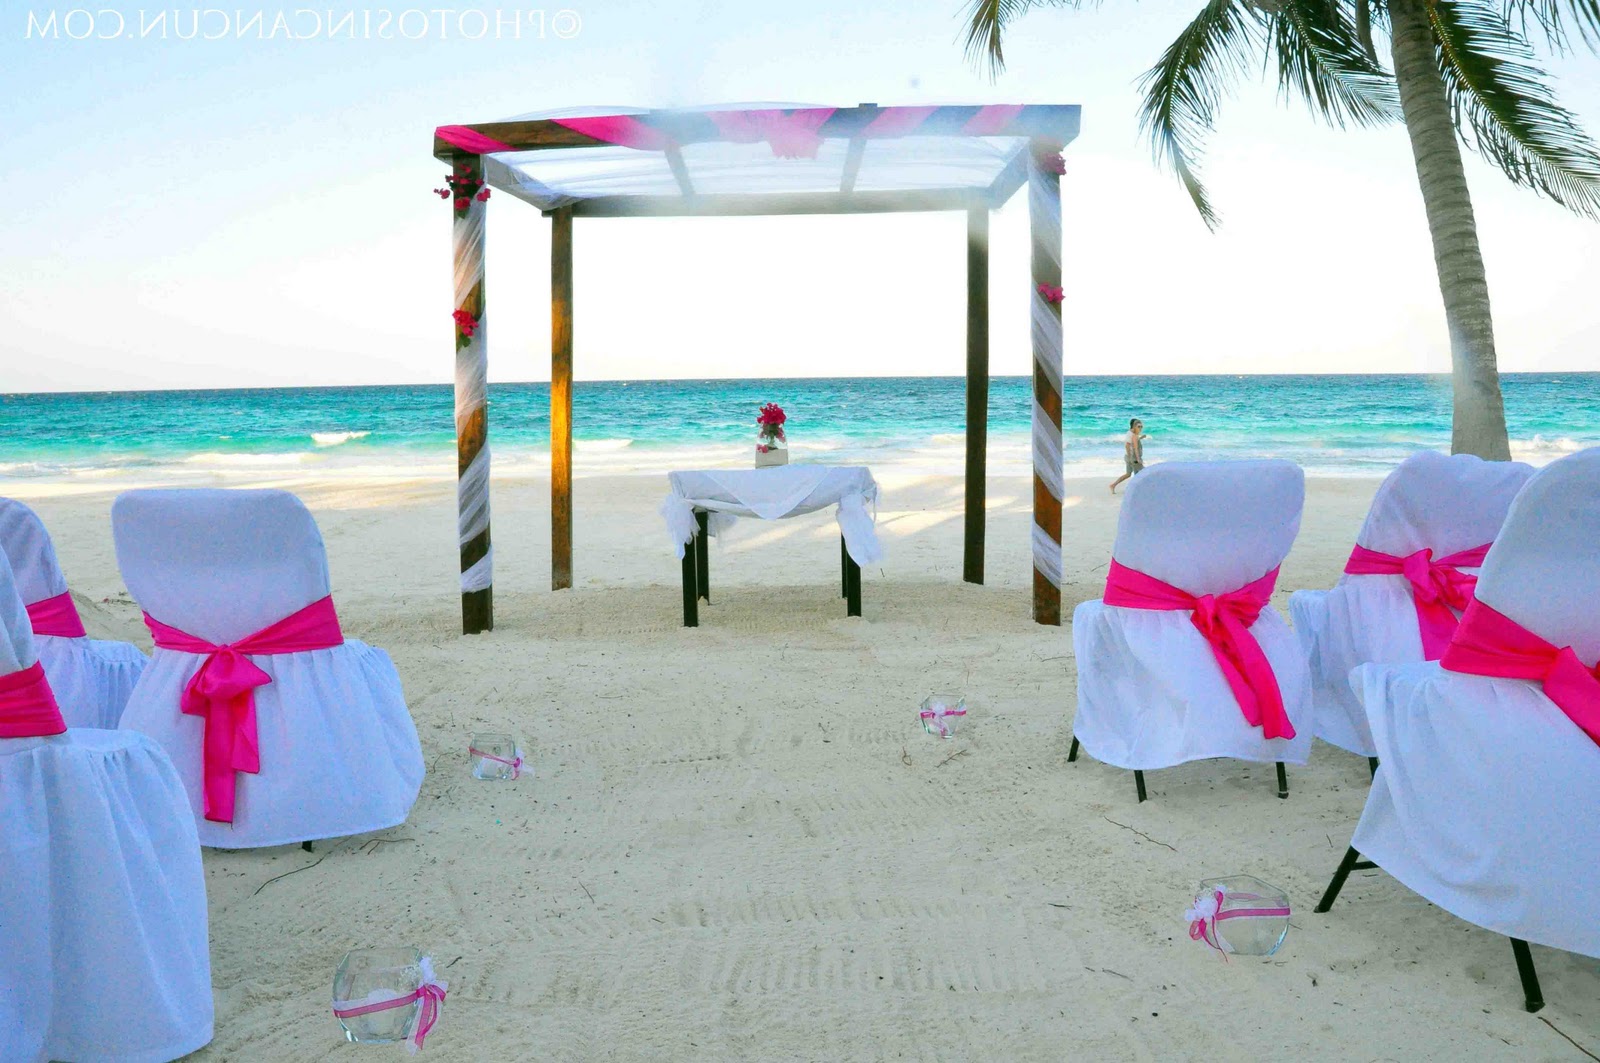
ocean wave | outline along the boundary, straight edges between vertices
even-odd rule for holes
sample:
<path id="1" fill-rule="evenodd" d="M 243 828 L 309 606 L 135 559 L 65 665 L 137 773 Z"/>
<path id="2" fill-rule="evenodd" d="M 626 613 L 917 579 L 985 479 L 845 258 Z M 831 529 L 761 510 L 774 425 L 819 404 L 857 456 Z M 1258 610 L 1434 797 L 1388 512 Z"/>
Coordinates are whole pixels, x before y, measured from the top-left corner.
<path id="1" fill-rule="evenodd" d="M 314 453 L 306 451 L 290 452 L 245 453 L 231 452 L 201 452 L 181 458 L 181 464 L 223 468 L 246 466 L 299 465 L 314 459 Z"/>
<path id="2" fill-rule="evenodd" d="M 1595 444 L 1580 442 L 1564 436 L 1552 439 L 1536 434 L 1530 439 L 1523 440 L 1513 439 L 1509 442 L 1513 459 L 1537 465 L 1541 465 L 1584 449 Z"/>
<path id="3" fill-rule="evenodd" d="M 607 439 L 589 440 L 579 439 L 575 440 L 575 451 L 579 453 L 585 452 L 596 453 L 621 451 L 632 446 L 634 441 L 630 438 L 605 438 Z"/>
<path id="4" fill-rule="evenodd" d="M 353 440 L 359 440 L 370 435 L 370 431 L 338 431 L 334 432 L 312 432 L 311 438 L 315 445 L 320 448 L 337 446 Z"/>

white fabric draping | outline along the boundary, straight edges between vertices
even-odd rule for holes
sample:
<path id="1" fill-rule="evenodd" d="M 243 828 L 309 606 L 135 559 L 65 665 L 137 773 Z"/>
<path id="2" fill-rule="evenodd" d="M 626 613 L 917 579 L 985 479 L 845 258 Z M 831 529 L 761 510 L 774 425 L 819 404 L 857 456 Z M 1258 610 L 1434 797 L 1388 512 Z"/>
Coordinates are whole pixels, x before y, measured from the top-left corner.
<path id="1" fill-rule="evenodd" d="M 1296 591 L 1290 598 L 1290 615 L 1310 664 L 1316 735 L 1325 741 L 1363 756 L 1376 756 L 1362 698 L 1350 682 L 1350 671 L 1365 663 L 1410 663 L 1424 660 L 1411 585 L 1403 575 L 1343 575 L 1333 589 Z M 1407 457 L 1380 485 L 1355 544 L 1401 558 L 1426 548 L 1437 559 L 1494 541 L 1512 501 L 1534 470 L 1524 463 L 1488 462 L 1471 455 L 1446 455 L 1429 451 Z"/>
<path id="2" fill-rule="evenodd" d="M 1436 662 L 1397 666 L 1365 665 L 1356 674 L 1381 764 L 1351 845 L 1411 889 L 1456 916 L 1495 932 L 1592 956 L 1600 956 L 1600 877 L 1594 873 L 1594 853 L 1600 850 L 1600 748 L 1545 695 L 1536 681 L 1473 676 L 1444 671 Z M 1587 667 L 1600 657 L 1600 551 L 1600 447 L 1561 459 L 1533 475 L 1518 496 L 1482 569 L 1477 590 L 1478 599 L 1557 647 L 1570 646 Z"/>
<path id="3" fill-rule="evenodd" d="M 1224 757 L 1263 762 L 1306 763 L 1312 740 L 1306 663 L 1294 634 L 1270 604 L 1250 629 L 1273 667 L 1295 738 L 1269 740 L 1246 721 L 1207 642 L 1193 625 L 1190 612 L 1131 609 L 1092 601 L 1078 605 L 1073 616 L 1073 639 L 1078 672 L 1077 709 L 1072 732 L 1095 759 L 1126 769 L 1157 769 L 1197 759 Z M 1112 557 L 1120 563 L 1197 596 L 1235 591 L 1281 565 L 1297 533 L 1304 499 L 1304 474 L 1290 461 L 1165 462 L 1131 480 L 1122 503 Z"/>
<path id="4" fill-rule="evenodd" d="M 488 329 L 486 299 L 481 286 L 484 282 L 487 203 L 472 197 L 466 211 L 453 217 L 454 307 L 466 307 L 476 289 L 479 295 L 476 327 L 469 342 L 456 350 L 454 373 L 454 408 L 459 450 L 464 431 L 475 414 L 487 406 Z M 490 525 L 490 450 L 485 437 L 481 447 L 460 472 L 458 483 L 458 547 L 463 548 Z M 492 586 L 493 546 L 460 576 L 461 592 L 468 593 L 484 590 Z"/>
<path id="5" fill-rule="evenodd" d="M 134 685 L 148 658 L 130 643 L 76 637 L 36 635 L 34 644 L 69 727 L 115 728 Z M 32 509 L 19 501 L 0 497 L 0 550 L 9 560 L 23 603 L 41 602 L 68 592 L 68 583 L 60 567 L 52 541 L 42 521 Z"/>
<path id="6" fill-rule="evenodd" d="M 1047 298 L 1042 286 L 1048 278 L 1059 284 L 1062 234 L 1059 177 L 1042 166 L 1040 155 L 1030 152 L 1028 164 L 1028 197 L 1033 256 L 1030 301 L 1030 337 L 1036 371 L 1035 394 L 1032 406 L 1032 460 L 1034 473 L 1057 504 L 1064 498 L 1063 447 L 1060 426 L 1040 404 L 1038 375 L 1043 375 L 1059 406 L 1063 374 L 1063 333 L 1060 304 Z M 1062 550 L 1059 540 L 1035 522 L 1031 539 L 1034 569 L 1054 587 L 1059 588 L 1062 569 Z"/>
<path id="7" fill-rule="evenodd" d="M 881 562 L 884 553 L 875 529 L 875 508 L 880 491 L 868 468 L 797 464 L 763 469 L 678 471 L 669 474 L 670 492 L 660 508 L 679 559 L 696 532 L 695 509 L 710 512 L 709 531 L 717 536 L 739 517 L 755 517 L 766 520 L 782 519 L 837 505 L 837 520 L 850 557 L 860 566 Z"/>
<path id="8" fill-rule="evenodd" d="M 625 195 L 677 196 L 683 191 L 664 153 L 619 146 L 598 146 L 546 151 L 503 152 L 485 157 L 486 173 L 493 186 L 512 192 L 545 211 L 580 200 Z M 906 192 L 967 188 L 977 192 L 990 189 L 1028 144 L 1024 137 L 919 136 L 873 139 L 858 159 L 854 188 L 863 192 Z M 697 194 L 788 193 L 837 193 L 850 156 L 849 140 L 825 137 L 813 158 L 776 158 L 768 143 L 699 142 L 681 145 L 681 160 Z M 641 108 L 625 106 L 534 112 L 507 121 L 636 114 Z M 787 103 L 716 104 L 694 110 L 783 109 L 818 105 Z"/>
<path id="9" fill-rule="evenodd" d="M 43 1063 L 47 1060 L 93 1060 L 108 1063 L 163 1063 L 195 1051 L 211 1041 L 213 1024 L 205 887 L 195 830 L 176 772 L 160 748 L 146 737 L 129 732 L 75 729 L 57 737 L 0 739 L 0 975 L 0 1058 L 10 1063 Z M 0 676 L 19 671 L 35 662 L 31 633 L 4 554 L 0 555 Z"/>
<path id="10" fill-rule="evenodd" d="M 237 807 L 232 825 L 203 820 L 202 763 L 203 718 L 180 712 L 181 692 L 206 657 L 157 647 L 124 713 L 122 726 L 151 735 L 170 755 L 188 794 L 202 844 L 230 848 L 266 846 L 368 832 L 404 822 L 425 774 L 420 745 L 393 664 L 383 651 L 347 637 L 341 646 L 295 653 L 250 656 L 273 681 L 255 690 L 261 773 L 236 775 Z M 218 645 L 240 640 L 330 595 L 326 554 L 314 520 L 297 498 L 283 491 L 189 489 L 134 491 L 119 496 L 112 510 L 118 560 L 130 592 L 152 618 Z"/>

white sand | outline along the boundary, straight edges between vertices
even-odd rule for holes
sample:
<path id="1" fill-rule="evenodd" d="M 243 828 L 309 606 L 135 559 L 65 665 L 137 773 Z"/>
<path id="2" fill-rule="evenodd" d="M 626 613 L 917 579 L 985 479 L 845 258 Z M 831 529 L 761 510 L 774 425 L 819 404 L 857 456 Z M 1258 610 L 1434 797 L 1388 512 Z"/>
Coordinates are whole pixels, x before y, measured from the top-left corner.
<path id="1" fill-rule="evenodd" d="M 440 1060 L 577 1059 L 784 1060 L 907 1059 L 1579 1058 L 1547 1024 L 1525 1014 L 1508 943 L 1429 906 L 1377 871 L 1354 875 L 1332 914 L 1311 911 L 1346 845 L 1368 789 L 1366 761 L 1318 744 L 1309 768 L 1290 771 L 1291 799 L 1275 800 L 1271 767 L 1208 761 L 1148 775 L 1151 801 L 1137 805 L 1131 775 L 1090 761 L 1066 764 L 1074 675 L 1069 628 L 1041 628 L 1028 621 L 1027 483 L 992 481 L 987 587 L 960 583 L 960 481 L 888 479 L 880 523 L 890 559 L 864 576 L 865 618 L 847 619 L 838 592 L 837 530 L 829 514 L 773 525 L 746 524 L 712 552 L 712 600 L 697 631 L 681 629 L 678 569 L 654 512 L 665 486 L 656 476 L 578 481 L 575 592 L 548 590 L 548 487 L 540 480 L 495 484 L 496 631 L 459 636 L 452 485 L 443 482 L 293 483 L 322 523 L 345 631 L 389 649 L 400 668 L 431 771 L 408 824 L 318 848 L 206 853 L 218 1027 L 204 1060 L 356 1059 L 328 1011 L 332 971 L 348 947 L 416 943 L 432 952 L 451 993 L 425 1057 Z M 13 485 L 48 521 L 92 634 L 149 643 L 116 573 L 107 519 L 111 494 Z M 1297 914 L 1277 957 L 1228 961 L 1188 939 L 1182 915 L 1202 877 L 1251 872 L 1287 890 Z M 1300 540 L 1283 571 L 1279 594 L 1335 579 L 1376 481 L 1314 481 Z M 1099 481 L 1069 484 L 1066 609 L 1099 593 L 1118 506 Z M 1550 1022 L 1600 1052 L 1600 971 L 1594 961 L 1536 947 Z M 504 786 L 471 781 L 464 750 L 475 729 L 520 734 L 537 776 Z M 972 715 L 950 743 L 921 734 L 914 709 L 933 688 L 966 691 Z"/>

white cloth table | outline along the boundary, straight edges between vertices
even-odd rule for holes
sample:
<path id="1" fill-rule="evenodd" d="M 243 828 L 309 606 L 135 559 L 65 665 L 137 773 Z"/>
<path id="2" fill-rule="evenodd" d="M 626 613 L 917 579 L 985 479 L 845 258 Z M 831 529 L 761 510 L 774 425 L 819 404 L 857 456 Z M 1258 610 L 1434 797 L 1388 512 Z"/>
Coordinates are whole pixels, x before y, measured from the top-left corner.
<path id="1" fill-rule="evenodd" d="M 685 626 L 697 626 L 697 601 L 702 597 L 709 601 L 707 535 L 718 535 L 740 517 L 780 520 L 835 506 L 842 542 L 841 555 L 843 594 L 849 602 L 848 615 L 860 615 L 859 566 L 880 562 L 884 554 L 874 526 L 879 489 L 868 468 L 798 464 L 759 469 L 675 471 L 669 474 L 670 492 L 660 508 L 684 571 Z"/>
<path id="2" fill-rule="evenodd" d="M 76 636 L 35 634 L 34 645 L 69 727 L 115 728 L 148 658 L 133 644 Z M 9 560 L 19 594 L 26 606 L 68 593 L 68 583 L 60 567 L 52 541 L 42 521 L 32 509 L 19 501 L 0 497 L 0 550 Z"/>
<path id="3" fill-rule="evenodd" d="M 1268 604 L 1249 630 L 1271 664 L 1295 738 L 1268 739 L 1245 719 L 1209 644 L 1193 624 L 1191 611 L 1135 609 L 1093 601 L 1081 603 L 1073 613 L 1073 640 L 1078 676 L 1073 736 L 1097 760 L 1135 772 L 1143 800 L 1142 772 L 1200 759 L 1225 757 L 1259 762 L 1305 764 L 1312 741 L 1307 672 L 1303 653 L 1283 618 Z M 1168 462 L 1153 466 L 1132 480 L 1124 496 L 1112 553 L 1118 563 L 1196 596 L 1227 594 L 1280 567 L 1298 532 L 1304 495 L 1304 475 L 1293 462 L 1269 461 Z"/>
<path id="4" fill-rule="evenodd" d="M 261 772 L 235 774 L 236 808 L 232 824 L 204 819 L 203 778 L 205 718 L 180 711 L 182 692 L 209 656 L 157 647 L 129 702 L 120 726 L 150 735 L 167 751 L 187 789 L 201 844 L 227 848 L 261 847 L 352 835 L 391 827 L 405 821 L 425 775 L 420 745 L 393 663 L 384 651 L 348 637 L 340 645 L 296 652 L 247 655 L 271 680 L 254 691 Z M 118 497 L 111 512 L 118 560 L 129 591 L 149 616 L 218 647 L 243 639 L 331 595 L 325 548 L 311 514 L 293 494 L 273 490 L 133 490 Z"/>
<path id="5" fill-rule="evenodd" d="M 1366 663 L 1403 664 L 1425 660 L 1411 584 L 1400 574 L 1344 574 L 1332 590 L 1296 590 L 1289 602 L 1292 623 L 1309 660 L 1315 735 L 1333 745 L 1370 758 L 1377 756 L 1361 695 L 1351 683 L 1351 671 Z M 1438 559 L 1494 541 L 1515 496 L 1535 470 L 1517 462 L 1488 462 L 1469 454 L 1446 455 L 1425 450 L 1406 459 L 1381 484 L 1354 543 L 1368 549 L 1402 558 L 1426 548 Z M 1463 573 L 1475 573 L 1477 568 L 1461 567 Z"/>
<path id="6" fill-rule="evenodd" d="M 60 1060 L 105 1063 L 163 1063 L 194 1052 L 212 1040 L 213 1022 L 205 883 L 196 833 L 180 779 L 157 743 L 132 732 L 74 728 L 56 736 L 0 738 L 0 1016 L 0 1061 L 20 1063 Z M 22 671 L 37 660 L 27 615 L 0 550 L 0 677 Z"/>

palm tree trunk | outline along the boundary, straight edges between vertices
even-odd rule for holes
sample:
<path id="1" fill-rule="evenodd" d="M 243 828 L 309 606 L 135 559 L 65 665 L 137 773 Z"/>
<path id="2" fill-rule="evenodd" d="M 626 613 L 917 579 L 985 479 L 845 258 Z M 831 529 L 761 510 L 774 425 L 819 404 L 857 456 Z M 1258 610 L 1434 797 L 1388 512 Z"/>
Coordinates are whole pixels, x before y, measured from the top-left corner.
<path id="1" fill-rule="evenodd" d="M 1437 270 L 1450 335 L 1453 373 L 1452 453 L 1471 453 L 1490 460 L 1509 460 L 1510 456 L 1496 357 L 1489 294 L 1460 145 L 1434 46 L 1434 37 L 1425 5 L 1432 0 L 1389 0 L 1393 65 L 1431 234 Z"/>

